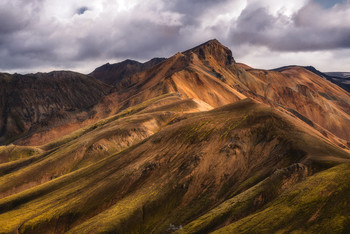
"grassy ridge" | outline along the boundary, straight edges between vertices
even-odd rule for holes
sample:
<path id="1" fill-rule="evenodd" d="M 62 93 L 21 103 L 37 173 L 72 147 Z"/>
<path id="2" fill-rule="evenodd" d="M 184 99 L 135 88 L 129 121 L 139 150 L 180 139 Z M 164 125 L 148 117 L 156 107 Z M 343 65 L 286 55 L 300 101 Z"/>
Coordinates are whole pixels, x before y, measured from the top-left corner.
<path id="1" fill-rule="evenodd" d="M 244 101 L 206 112 L 181 114 L 163 110 L 150 113 L 145 112 L 132 115 L 103 124 L 71 141 L 56 147 L 55 151 L 31 165 L 26 165 L 21 169 L 0 177 L 1 189 L 16 189 L 16 184 L 25 178 L 29 180 L 40 173 L 48 173 L 52 170 L 68 170 L 58 177 L 33 186 L 18 193 L 0 199 L 0 232 L 18 231 L 27 233 L 64 232 L 80 233 L 99 232 L 170 232 L 174 231 L 194 233 L 213 231 L 229 223 L 233 225 L 270 207 L 285 208 L 288 217 L 289 198 L 284 197 L 293 188 L 301 194 L 303 190 L 293 186 L 302 186 L 306 176 L 333 166 L 349 159 L 349 155 L 338 147 L 301 128 L 270 108 L 245 99 Z M 139 135 L 143 126 L 151 132 L 143 140 L 139 139 L 115 151 L 107 151 L 105 156 L 98 158 L 101 147 L 112 148 L 122 140 L 134 135 L 120 131 L 129 128 Z M 346 175 L 348 168 L 335 167 L 347 171 L 337 176 L 333 175 L 324 177 L 329 183 Z M 81 160 L 74 161 L 81 150 L 86 164 L 81 164 Z M 342 213 L 335 209 L 334 214 L 346 217 Z M 346 221 L 338 225 L 346 229 Z M 309 198 L 316 209 L 320 207 Z M 235 231 L 237 226 L 226 226 Z M 280 230 L 282 224 L 272 230 Z M 255 229 L 244 227 L 242 231 Z M 319 166 L 320 159 L 326 162 Z M 35 176 L 29 173 L 36 171 Z M 258 218 L 255 222 L 262 222 Z"/>
<path id="2" fill-rule="evenodd" d="M 213 233 L 256 233 L 287 232 L 293 231 L 298 232 L 327 233 L 348 233 L 350 229 L 350 164 L 343 164 L 311 176 L 301 183 L 296 185 L 283 194 L 259 212 L 253 214 L 218 230 Z"/>

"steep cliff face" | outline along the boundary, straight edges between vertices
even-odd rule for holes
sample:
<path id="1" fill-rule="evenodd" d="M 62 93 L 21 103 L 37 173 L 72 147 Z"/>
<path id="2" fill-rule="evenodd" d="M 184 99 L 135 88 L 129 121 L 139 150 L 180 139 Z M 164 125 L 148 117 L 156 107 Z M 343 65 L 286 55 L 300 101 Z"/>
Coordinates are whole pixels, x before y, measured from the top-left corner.
<path id="1" fill-rule="evenodd" d="M 67 122 L 81 118 L 86 118 L 83 113 L 96 104 L 106 95 L 109 93 L 112 88 L 90 77 L 75 72 L 59 71 L 61 72 L 40 73 L 24 75 L 14 74 L 15 75 L 4 74 L 0 74 L 1 91 L 0 96 L 1 113 L 0 118 L 0 142 L 4 143 L 15 139 L 26 134 L 29 130 L 49 128 Z"/>

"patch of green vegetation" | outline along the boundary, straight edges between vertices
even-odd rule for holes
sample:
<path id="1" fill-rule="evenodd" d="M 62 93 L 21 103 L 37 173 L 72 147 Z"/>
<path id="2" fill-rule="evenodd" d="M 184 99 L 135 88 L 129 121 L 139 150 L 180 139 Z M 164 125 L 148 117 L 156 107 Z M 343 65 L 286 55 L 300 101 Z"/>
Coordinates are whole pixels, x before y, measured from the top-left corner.
<path id="1" fill-rule="evenodd" d="M 206 140 L 215 129 L 216 128 L 215 124 L 211 124 L 211 120 L 204 120 L 197 122 L 194 124 L 188 127 L 188 128 L 185 133 L 184 138 L 185 142 L 190 143 L 192 144 L 196 142 L 200 142 Z"/>
<path id="2" fill-rule="evenodd" d="M 137 192 L 134 194 L 130 195 L 116 203 L 116 204 L 107 210 L 95 216 L 89 220 L 78 226 L 69 231 L 68 233 L 79 233 L 100 232 L 98 233 L 107 232 L 128 232 L 128 230 L 135 228 L 130 225 L 126 225 L 128 221 L 130 221 L 134 215 L 136 220 L 132 223 L 137 226 L 141 224 L 139 218 L 143 219 L 142 208 L 146 203 L 157 199 L 158 195 L 158 189 L 154 187 L 150 187 Z M 141 217 L 136 218 L 139 214 Z"/>
<path id="3" fill-rule="evenodd" d="M 0 157 L 1 161 L 5 162 L 9 162 L 25 158 L 37 155 L 41 153 L 42 152 L 39 148 L 28 146 L 24 146 L 10 145 L 8 146 L 0 146 Z"/>
<path id="4" fill-rule="evenodd" d="M 232 121 L 231 125 L 230 123 L 229 125 L 226 129 L 224 133 L 219 137 L 222 139 L 227 139 L 229 136 L 231 131 L 238 127 L 248 116 L 248 114 L 245 114 L 241 119 L 237 121 L 233 121 L 229 119 L 226 121 Z"/>
<path id="5" fill-rule="evenodd" d="M 260 233 L 283 232 L 293 232 L 328 233 L 348 233 L 350 229 L 350 164 L 342 164 L 314 175 L 308 178 L 304 181 L 296 185 L 280 196 L 276 200 L 269 204 L 262 210 L 246 217 L 218 230 L 213 233 Z"/>
<path id="6" fill-rule="evenodd" d="M 283 178 L 290 176 L 290 171 L 286 170 L 280 174 L 274 174 L 241 193 L 225 201 L 219 205 L 205 213 L 205 214 L 187 224 L 184 228 L 176 233 L 207 233 L 233 220 L 238 220 L 245 216 L 254 212 L 273 199 L 277 196 L 282 184 Z M 243 184 L 247 183 L 251 184 L 257 180 L 261 174 L 259 173 L 254 177 L 254 181 L 246 180 Z"/>
<path id="7" fill-rule="evenodd" d="M 241 183 L 239 185 L 235 190 L 230 197 L 232 197 L 239 194 L 240 193 L 260 182 L 268 176 L 268 172 L 267 172 L 263 170 L 256 173 L 253 175 L 248 177 L 248 179 L 247 179 Z"/>
<path id="8" fill-rule="evenodd" d="M 107 168 L 113 161 L 119 159 L 116 154 L 88 167 L 75 171 L 72 173 L 50 181 L 46 183 L 26 190 L 17 194 L 0 199 L 0 233 L 7 233 L 12 232 L 20 226 L 28 231 L 36 229 L 42 225 L 56 221 L 62 216 L 68 213 L 74 213 L 79 214 L 83 208 L 85 209 L 93 204 L 99 204 L 104 201 L 106 194 L 115 194 L 112 192 L 106 193 L 100 192 L 107 184 L 104 183 L 107 174 L 113 172 L 114 167 Z M 100 197 L 92 202 L 87 202 L 93 193 L 99 193 Z M 121 154 L 129 151 L 131 147 L 119 153 Z M 116 186 L 108 186 L 109 189 L 114 190 Z M 119 179 L 115 178 L 116 182 Z"/>

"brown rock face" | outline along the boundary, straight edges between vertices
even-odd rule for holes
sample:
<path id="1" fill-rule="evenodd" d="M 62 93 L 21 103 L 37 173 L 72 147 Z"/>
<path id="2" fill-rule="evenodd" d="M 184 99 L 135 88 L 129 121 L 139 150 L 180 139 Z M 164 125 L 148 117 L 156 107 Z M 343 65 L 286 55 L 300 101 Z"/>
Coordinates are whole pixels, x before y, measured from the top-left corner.
<path id="1" fill-rule="evenodd" d="M 260 100 L 274 106 L 278 105 L 284 108 L 295 111 L 299 114 L 303 115 L 313 122 L 314 127 L 321 126 L 337 136 L 346 140 L 350 139 L 349 129 L 350 117 L 350 95 L 345 90 L 310 71 L 302 67 L 292 66 L 275 71 L 271 71 L 252 69 L 245 71 L 237 70 L 237 78 L 241 83 L 240 88 L 244 87 L 243 93 L 253 98 L 264 97 Z"/>
<path id="2" fill-rule="evenodd" d="M 122 81 L 123 79 L 145 70 L 165 60 L 165 58 L 154 58 L 144 63 L 137 62 L 139 61 L 130 60 L 126 60 L 122 62 L 114 64 L 110 64 L 108 63 L 97 68 L 93 71 L 90 75 L 103 82 L 109 85 L 115 85 Z"/>
<path id="3" fill-rule="evenodd" d="M 107 97 L 102 104 L 104 110 L 109 109 L 111 113 L 165 93 L 176 92 L 181 94 L 188 98 L 195 98 L 203 101 L 214 107 L 225 105 L 248 97 L 275 107 L 287 112 L 296 117 L 313 124 L 321 132 L 325 130 L 330 132 L 329 137 L 334 138 L 339 137 L 349 141 L 350 123 L 350 95 L 343 89 L 303 67 L 293 66 L 273 71 L 253 69 L 249 66 L 235 63 L 230 50 L 214 39 L 182 53 L 178 53 L 161 63 L 144 71 L 124 79 L 116 87 L 118 92 Z M 112 106 L 105 103 L 113 103 Z M 347 144 L 342 141 L 342 145 Z"/>
<path id="4" fill-rule="evenodd" d="M 212 57 L 214 59 L 221 65 L 226 66 L 228 66 L 235 63 L 235 61 L 233 57 L 232 56 L 232 51 L 228 48 L 222 45 L 218 40 L 214 39 L 213 39 L 189 50 L 182 53 L 188 55 L 192 53 L 195 53 L 198 57 L 198 58 L 202 60 L 206 60 Z"/>
<path id="5" fill-rule="evenodd" d="M 0 80 L 1 86 L 0 101 L 1 114 L 0 117 L 0 143 L 4 143 L 25 135 L 29 131 L 33 131 L 48 128 L 73 121 L 71 120 L 77 120 L 79 113 L 85 112 L 99 102 L 103 96 L 107 95 L 112 88 L 90 77 L 74 72 L 61 71 L 61 72 L 40 73 L 24 75 L 14 74 L 16 75 L 0 74 Z"/>

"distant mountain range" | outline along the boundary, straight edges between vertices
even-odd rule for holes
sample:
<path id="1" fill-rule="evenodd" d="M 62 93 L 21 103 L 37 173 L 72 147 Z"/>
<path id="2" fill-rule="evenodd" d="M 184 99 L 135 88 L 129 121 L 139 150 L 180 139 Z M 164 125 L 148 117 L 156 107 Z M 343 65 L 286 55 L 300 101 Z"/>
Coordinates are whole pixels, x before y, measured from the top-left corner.
<path id="1" fill-rule="evenodd" d="M 156 58 L 144 63 L 128 60 L 115 64 L 105 64 L 87 75 L 66 71 L 23 75 L 0 73 L 0 158 L 0 233 L 222 233 L 335 233 L 350 233 L 350 99 L 348 73 L 323 73 L 310 66 L 288 66 L 271 70 L 255 69 L 234 59 L 231 50 L 214 39 L 186 51 L 177 53 L 169 58 Z"/>
<path id="2" fill-rule="evenodd" d="M 335 78 L 345 79 L 349 79 L 350 77 L 350 72 L 326 72 L 325 74 L 329 76 L 331 76 Z"/>

